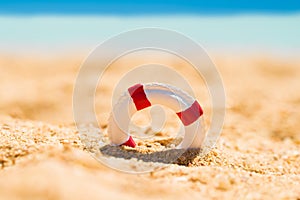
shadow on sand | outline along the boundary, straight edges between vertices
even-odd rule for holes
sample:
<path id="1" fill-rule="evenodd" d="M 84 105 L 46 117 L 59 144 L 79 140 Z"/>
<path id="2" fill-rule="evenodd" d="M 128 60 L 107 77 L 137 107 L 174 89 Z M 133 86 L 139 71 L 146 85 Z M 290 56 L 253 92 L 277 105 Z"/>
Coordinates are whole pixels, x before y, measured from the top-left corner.
<path id="1" fill-rule="evenodd" d="M 187 166 L 189 164 L 201 153 L 201 149 L 197 148 L 191 149 L 173 149 L 162 151 L 150 153 L 145 153 L 137 152 L 139 151 L 133 149 L 127 150 L 119 146 L 115 146 L 108 145 L 101 147 L 100 150 L 103 155 L 116 157 L 119 158 L 129 159 L 134 158 L 141 160 L 145 162 L 158 162 L 168 164 L 174 164 L 183 165 Z"/>

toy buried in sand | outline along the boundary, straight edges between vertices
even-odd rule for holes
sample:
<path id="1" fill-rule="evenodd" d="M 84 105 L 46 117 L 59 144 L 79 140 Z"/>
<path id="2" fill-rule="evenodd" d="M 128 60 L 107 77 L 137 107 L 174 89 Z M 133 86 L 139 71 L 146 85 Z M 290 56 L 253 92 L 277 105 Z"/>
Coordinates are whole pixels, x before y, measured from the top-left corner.
<path id="1" fill-rule="evenodd" d="M 153 105 L 159 104 L 168 107 L 173 110 L 174 110 L 184 126 L 185 133 L 182 142 L 176 147 L 180 149 L 195 148 L 200 148 L 205 138 L 205 133 L 202 120 L 203 111 L 199 103 L 192 97 L 180 89 L 170 85 L 159 83 L 148 83 L 146 84 L 137 84 L 130 87 L 118 100 L 118 102 L 114 106 L 109 120 L 108 129 L 108 133 L 110 140 L 113 145 L 124 145 L 132 147 L 136 146 L 132 136 L 129 135 L 128 130 L 131 118 L 135 112 L 142 110 Z"/>

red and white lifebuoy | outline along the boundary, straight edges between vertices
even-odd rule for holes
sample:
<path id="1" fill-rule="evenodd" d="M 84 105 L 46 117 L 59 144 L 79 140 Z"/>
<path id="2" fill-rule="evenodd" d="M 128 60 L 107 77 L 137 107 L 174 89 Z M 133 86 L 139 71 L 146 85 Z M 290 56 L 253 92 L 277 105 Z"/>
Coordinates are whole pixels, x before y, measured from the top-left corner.
<path id="1" fill-rule="evenodd" d="M 158 83 L 149 83 L 145 84 L 136 84 L 129 88 L 119 99 L 114 107 L 109 120 L 108 129 L 108 135 L 113 145 L 124 145 L 132 147 L 135 147 L 136 145 L 132 137 L 129 135 L 128 130 L 131 118 L 135 112 L 157 104 L 163 105 L 168 107 L 175 111 L 184 126 L 185 134 L 182 142 L 177 148 L 200 148 L 205 138 L 205 133 L 202 122 L 201 117 L 203 115 L 203 111 L 199 103 L 192 97 L 178 88 L 170 85 Z"/>

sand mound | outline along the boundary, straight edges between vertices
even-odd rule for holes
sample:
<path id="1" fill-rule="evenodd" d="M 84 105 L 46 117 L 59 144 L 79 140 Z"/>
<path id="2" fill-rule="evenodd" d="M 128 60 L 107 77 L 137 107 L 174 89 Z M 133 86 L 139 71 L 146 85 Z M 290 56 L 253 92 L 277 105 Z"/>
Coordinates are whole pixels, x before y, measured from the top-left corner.
<path id="1" fill-rule="evenodd" d="M 91 157 L 82 143 L 72 119 L 71 104 L 72 87 L 81 59 L 75 60 L 67 58 L 60 60 L 30 60 L 20 59 L 15 62 L 11 62 L 14 58 L 6 57 L 0 61 L 2 83 L 0 87 L 1 98 L 0 113 L 0 199 L 155 199 L 159 198 L 170 199 L 300 199 L 300 138 L 299 111 L 300 107 L 299 80 L 300 70 L 299 61 L 288 61 L 269 58 L 243 58 L 225 59 L 221 57 L 216 61 L 223 77 L 228 99 L 227 115 L 222 134 L 215 148 L 204 158 L 191 153 L 193 159 L 186 159 L 164 163 L 160 169 L 149 173 L 134 175 L 116 171 L 101 164 Z M 141 154 L 132 149 L 114 148 L 108 146 L 102 148 L 103 153 L 124 159 L 124 151 L 130 152 L 141 160 L 159 163 L 170 151 Z M 108 116 L 110 107 L 100 107 L 99 119 Z M 172 133 L 172 125 L 165 130 L 166 135 Z M 109 94 L 111 90 L 108 85 L 103 91 Z M 103 132 L 106 128 L 106 124 L 102 124 Z M 58 66 L 54 69 L 48 66 Z"/>

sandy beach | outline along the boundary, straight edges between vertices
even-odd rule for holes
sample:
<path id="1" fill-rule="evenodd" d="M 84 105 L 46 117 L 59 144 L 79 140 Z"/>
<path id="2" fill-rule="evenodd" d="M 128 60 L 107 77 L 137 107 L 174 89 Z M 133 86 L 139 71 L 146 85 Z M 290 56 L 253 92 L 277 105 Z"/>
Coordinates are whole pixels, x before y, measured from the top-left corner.
<path id="1" fill-rule="evenodd" d="M 263 55 L 240 56 L 228 55 L 211 55 L 222 76 L 227 97 L 226 116 L 222 132 L 215 148 L 205 157 L 195 157 L 188 165 L 166 164 L 162 169 L 138 175 L 119 172 L 108 167 L 95 160 L 88 152 L 81 140 L 73 120 L 72 103 L 73 86 L 80 66 L 86 55 L 80 55 L 57 57 L 2 55 L 0 59 L 0 164 L 0 199 L 149 199 L 287 199 L 300 200 L 300 126 L 299 122 L 300 116 L 300 60 Z M 105 132 L 111 106 L 109 102 L 114 84 L 119 78 L 117 71 L 110 70 L 110 83 L 104 81 L 103 88 L 98 89 L 102 96 L 96 96 L 97 101 L 105 102 L 97 107 L 97 116 L 102 119 L 101 128 Z M 175 122 L 169 121 L 164 132 L 164 136 L 172 135 Z M 193 74 L 186 71 L 187 78 L 195 88 L 198 83 Z M 171 64 L 184 71 L 185 65 L 179 62 L 166 60 Z M 202 103 L 209 113 L 209 101 L 202 97 Z M 137 61 L 128 62 L 120 61 L 117 65 L 129 66 Z M 200 89 L 196 96 L 201 97 L 207 95 Z"/>

